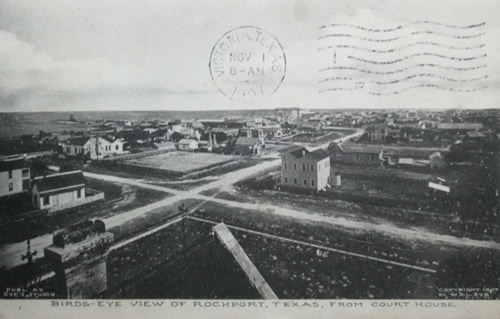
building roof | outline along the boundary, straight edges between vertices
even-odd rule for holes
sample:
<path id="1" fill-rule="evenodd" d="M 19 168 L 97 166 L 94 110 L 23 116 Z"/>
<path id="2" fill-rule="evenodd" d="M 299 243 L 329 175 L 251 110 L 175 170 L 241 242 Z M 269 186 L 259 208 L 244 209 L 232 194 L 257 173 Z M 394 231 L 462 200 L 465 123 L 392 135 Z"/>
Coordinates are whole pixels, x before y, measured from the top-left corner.
<path id="1" fill-rule="evenodd" d="M 82 171 L 73 171 L 71 172 L 67 172 L 50 175 L 43 177 L 38 177 L 34 179 L 34 183 L 40 193 L 44 193 L 51 192 L 63 189 L 73 188 L 79 186 L 85 186 L 85 180 Z"/>
<path id="2" fill-rule="evenodd" d="M 438 158 L 442 158 L 442 156 L 440 152 L 436 152 L 432 153 L 429 157 L 429 159 Z"/>
<path id="3" fill-rule="evenodd" d="M 235 145 L 253 146 L 254 145 L 260 143 L 260 141 L 258 138 L 252 137 L 239 137 L 237 140 Z"/>
<path id="4" fill-rule="evenodd" d="M 191 124 L 194 129 L 203 129 L 205 128 L 202 122 L 198 121 L 193 121 Z"/>
<path id="5" fill-rule="evenodd" d="M 484 137 L 484 134 L 480 132 L 472 131 L 470 131 L 466 133 L 468 137 L 473 138 L 480 138 Z"/>
<path id="6" fill-rule="evenodd" d="M 86 136 L 88 137 L 78 137 L 70 138 L 65 142 L 66 144 L 75 145 L 83 146 L 84 145 L 89 141 L 90 137 Z"/>
<path id="7" fill-rule="evenodd" d="M 23 159 L 18 159 L 16 160 L 10 160 L 0 161 L 0 172 L 13 170 L 18 169 L 27 168 L 28 166 Z"/>
<path id="8" fill-rule="evenodd" d="M 317 161 L 322 160 L 328 157 L 329 157 L 329 153 L 322 149 L 318 149 L 313 151 L 306 150 L 308 149 L 304 147 L 301 147 L 290 152 L 288 153 L 296 158 L 310 157 Z"/>
<path id="9" fill-rule="evenodd" d="M 197 141 L 190 139 L 182 139 L 177 143 L 180 144 L 185 144 L 189 145 L 190 143 L 195 142 L 197 143 Z"/>
<path id="10" fill-rule="evenodd" d="M 433 153 L 437 151 L 430 149 L 407 148 L 401 147 L 395 147 L 391 148 L 387 147 L 388 148 L 384 148 L 384 154 L 390 156 L 400 157 L 404 157 L 418 159 L 427 159 Z"/>
<path id="11" fill-rule="evenodd" d="M 438 129 L 449 130 L 476 130 L 484 128 L 482 123 L 438 123 L 437 126 Z"/>
<path id="12" fill-rule="evenodd" d="M 371 153 L 378 154 L 382 151 L 382 147 L 378 145 L 362 144 L 353 144 L 349 143 L 347 144 L 337 144 L 343 153 Z"/>

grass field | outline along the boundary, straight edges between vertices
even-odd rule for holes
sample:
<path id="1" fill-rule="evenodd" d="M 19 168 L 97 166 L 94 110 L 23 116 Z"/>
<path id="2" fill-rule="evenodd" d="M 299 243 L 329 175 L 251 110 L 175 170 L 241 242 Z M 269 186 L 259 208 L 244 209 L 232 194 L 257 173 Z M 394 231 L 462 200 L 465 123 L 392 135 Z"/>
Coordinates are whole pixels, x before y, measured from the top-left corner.
<path id="1" fill-rule="evenodd" d="M 209 153 L 178 152 L 177 152 L 171 152 L 167 153 L 159 154 L 128 160 L 124 163 L 135 165 L 178 172 L 186 172 L 198 170 L 225 163 L 230 162 L 236 159 L 236 157 L 232 156 Z"/>

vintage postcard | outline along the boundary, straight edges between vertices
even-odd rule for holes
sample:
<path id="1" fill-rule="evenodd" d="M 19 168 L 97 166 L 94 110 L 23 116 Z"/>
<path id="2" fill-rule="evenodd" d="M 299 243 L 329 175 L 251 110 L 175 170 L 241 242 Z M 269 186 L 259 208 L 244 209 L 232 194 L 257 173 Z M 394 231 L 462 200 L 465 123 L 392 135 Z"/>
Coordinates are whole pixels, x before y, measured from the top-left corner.
<path id="1" fill-rule="evenodd" d="M 354 0 L 271 1 L 0 0 L 0 318 L 32 318 L 44 315 L 53 318 L 221 317 L 254 318 L 367 318 L 498 318 L 500 307 L 500 1 L 483 0 Z"/>

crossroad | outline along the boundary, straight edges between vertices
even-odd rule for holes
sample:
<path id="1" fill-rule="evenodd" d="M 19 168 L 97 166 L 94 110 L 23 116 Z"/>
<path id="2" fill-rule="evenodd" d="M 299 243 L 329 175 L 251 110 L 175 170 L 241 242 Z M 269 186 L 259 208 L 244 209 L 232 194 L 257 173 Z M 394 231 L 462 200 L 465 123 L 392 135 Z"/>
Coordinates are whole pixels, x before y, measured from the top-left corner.
<path id="1" fill-rule="evenodd" d="M 316 222 L 330 225 L 337 228 L 364 231 L 375 232 L 408 240 L 416 240 L 462 247 L 477 247 L 495 249 L 500 249 L 500 244 L 492 241 L 484 241 L 439 234 L 422 229 L 417 230 L 400 227 L 389 223 L 379 225 L 369 221 L 362 221 L 336 216 L 334 211 L 331 216 L 323 216 L 310 211 L 303 211 L 270 204 L 252 203 L 216 198 L 215 195 L 209 196 L 201 194 L 205 191 L 215 189 L 222 189 L 230 187 L 236 183 L 266 171 L 278 168 L 281 163 L 281 159 L 271 159 L 246 168 L 227 173 L 208 183 L 189 190 L 180 190 L 148 183 L 142 180 L 87 172 L 83 173 L 86 177 L 158 191 L 170 194 L 171 196 L 153 203 L 103 219 L 107 229 L 110 230 L 138 218 L 142 218 L 151 212 L 188 199 L 196 199 L 205 202 L 214 202 L 229 207 L 235 208 L 235 214 L 238 209 L 243 209 L 247 212 L 265 211 L 274 215 L 291 218 L 300 221 Z M 8 269 L 21 264 L 21 256 L 26 252 L 26 242 L 22 242 L 0 246 L 0 265 Z M 31 239 L 31 247 L 39 251 L 37 258 L 43 257 L 43 248 L 51 244 L 52 240 L 50 233 Z M 161 225 L 120 243 L 121 246 L 159 231 L 179 220 L 172 220 L 165 224 Z M 359 130 L 351 135 L 337 139 L 335 143 L 362 135 L 363 131 Z M 324 148 L 328 147 L 329 143 L 318 146 Z"/>

